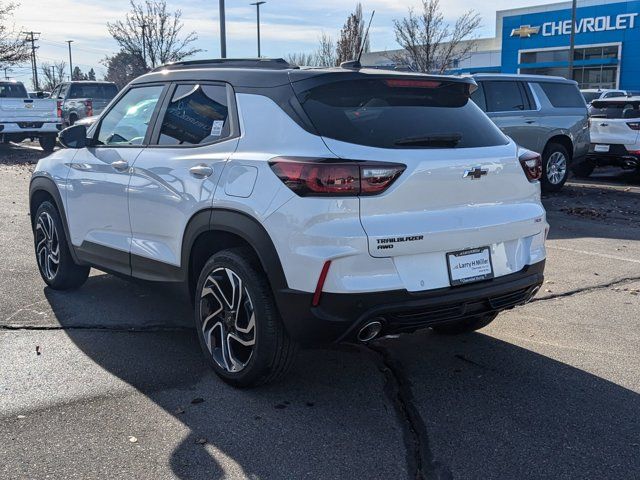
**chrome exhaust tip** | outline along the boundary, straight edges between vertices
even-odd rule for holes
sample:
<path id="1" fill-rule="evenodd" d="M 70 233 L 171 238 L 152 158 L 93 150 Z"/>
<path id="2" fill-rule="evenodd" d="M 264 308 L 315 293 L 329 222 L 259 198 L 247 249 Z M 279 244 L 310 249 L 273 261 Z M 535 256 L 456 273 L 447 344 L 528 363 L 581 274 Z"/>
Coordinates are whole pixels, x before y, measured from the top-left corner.
<path id="1" fill-rule="evenodd" d="M 526 302 L 527 303 L 531 301 L 536 295 L 539 291 L 541 287 L 539 284 L 532 289 Z"/>
<path id="2" fill-rule="evenodd" d="M 379 335 L 382 330 L 382 321 L 375 320 L 365 324 L 359 331 L 357 335 L 358 340 L 362 342 L 367 342 L 372 340 Z"/>

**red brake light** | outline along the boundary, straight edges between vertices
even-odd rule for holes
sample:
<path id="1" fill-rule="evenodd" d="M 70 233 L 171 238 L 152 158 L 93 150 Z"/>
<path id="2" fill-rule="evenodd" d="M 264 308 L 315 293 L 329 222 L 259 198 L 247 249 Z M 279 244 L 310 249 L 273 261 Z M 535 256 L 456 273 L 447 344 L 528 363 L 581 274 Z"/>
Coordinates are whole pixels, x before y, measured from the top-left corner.
<path id="1" fill-rule="evenodd" d="M 640 130 L 640 122 L 627 122 L 627 124 L 631 129 L 636 131 Z"/>
<path id="2" fill-rule="evenodd" d="M 57 103 L 57 116 L 58 118 L 62 118 L 62 101 L 58 100 Z"/>
<path id="3" fill-rule="evenodd" d="M 519 160 L 521 165 L 528 180 L 532 182 L 536 181 L 540 179 L 542 174 L 542 165 L 541 156 L 537 153 L 527 150 L 520 150 L 519 155 Z"/>
<path id="4" fill-rule="evenodd" d="M 86 115 L 89 116 L 93 116 L 93 113 L 92 100 L 86 100 L 84 103 L 86 107 Z"/>
<path id="5" fill-rule="evenodd" d="M 271 168 L 278 178 L 294 192 L 300 196 L 345 196 L 374 195 L 385 191 L 405 169 L 406 165 L 384 163 L 351 161 L 347 162 L 336 162 L 331 159 L 287 158 L 278 157 L 269 162 Z"/>

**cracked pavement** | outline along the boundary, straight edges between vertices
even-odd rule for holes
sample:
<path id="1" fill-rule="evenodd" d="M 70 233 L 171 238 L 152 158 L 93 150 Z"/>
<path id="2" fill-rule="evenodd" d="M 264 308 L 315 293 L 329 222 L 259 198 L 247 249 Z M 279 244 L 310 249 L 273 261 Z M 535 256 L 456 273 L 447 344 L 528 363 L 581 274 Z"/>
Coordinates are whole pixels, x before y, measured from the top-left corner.
<path id="1" fill-rule="evenodd" d="M 397 479 L 600 478 L 633 479 L 640 470 L 640 234 L 640 181 L 613 173 L 597 174 L 593 181 L 571 184 L 561 193 L 545 198 L 551 224 L 545 285 L 534 302 L 500 315 L 494 323 L 477 333 L 459 337 L 438 336 L 427 330 L 358 346 L 348 345 L 302 352 L 290 376 L 278 384 L 250 391 L 237 391 L 220 382 L 202 361 L 191 323 L 190 304 L 179 287 L 128 281 L 95 271 L 83 288 L 75 292 L 55 292 L 43 287 L 33 257 L 27 203 L 28 167 L 21 149 L 10 147 L 13 157 L 0 148 L 0 158 L 21 158 L 0 166 L 0 426 L 0 478 L 204 478 L 337 478 Z M 616 185 L 621 178 L 632 184 Z"/>

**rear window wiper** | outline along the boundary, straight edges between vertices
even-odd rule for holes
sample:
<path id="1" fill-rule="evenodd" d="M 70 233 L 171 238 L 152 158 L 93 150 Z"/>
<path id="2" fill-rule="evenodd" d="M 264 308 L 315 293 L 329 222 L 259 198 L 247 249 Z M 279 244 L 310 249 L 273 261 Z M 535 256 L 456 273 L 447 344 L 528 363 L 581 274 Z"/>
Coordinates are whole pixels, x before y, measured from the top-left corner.
<path id="1" fill-rule="evenodd" d="M 462 134 L 458 133 L 449 133 L 445 134 L 436 134 L 425 136 L 418 136 L 408 137 L 396 140 L 393 144 L 400 146 L 415 146 L 438 147 L 454 147 L 462 140 Z"/>

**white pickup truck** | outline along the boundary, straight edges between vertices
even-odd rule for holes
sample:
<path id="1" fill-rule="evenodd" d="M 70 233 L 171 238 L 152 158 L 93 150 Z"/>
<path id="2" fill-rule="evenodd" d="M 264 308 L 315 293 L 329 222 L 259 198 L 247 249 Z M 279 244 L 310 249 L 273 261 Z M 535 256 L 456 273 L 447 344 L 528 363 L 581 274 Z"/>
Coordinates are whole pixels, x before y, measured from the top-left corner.
<path id="1" fill-rule="evenodd" d="M 30 98 L 26 89 L 22 83 L 13 81 L 0 81 L 0 139 L 1 143 L 20 142 L 26 139 L 38 138 L 41 148 L 48 152 L 53 151 L 56 144 L 57 135 L 62 126 L 58 105 L 55 99 L 36 99 Z"/>

